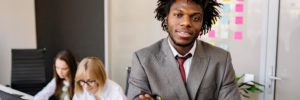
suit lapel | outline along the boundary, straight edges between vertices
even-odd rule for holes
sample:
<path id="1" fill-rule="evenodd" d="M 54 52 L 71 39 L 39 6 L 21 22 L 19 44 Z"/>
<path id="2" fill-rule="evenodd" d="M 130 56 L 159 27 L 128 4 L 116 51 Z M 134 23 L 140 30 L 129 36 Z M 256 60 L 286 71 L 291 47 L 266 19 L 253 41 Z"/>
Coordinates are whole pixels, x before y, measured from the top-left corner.
<path id="1" fill-rule="evenodd" d="M 178 66 L 179 66 L 176 61 L 173 55 L 168 43 L 168 38 L 164 39 L 162 43 L 160 52 L 156 56 L 158 61 L 159 66 L 161 66 L 161 70 L 165 75 L 166 79 L 167 79 L 169 84 L 168 85 L 174 90 L 173 92 L 176 92 L 176 96 L 177 95 L 179 100 L 185 100 L 189 98 L 189 96 L 186 88 L 183 81 L 182 81 L 180 72 Z M 171 92 L 173 91 L 169 91 Z"/>
<path id="2" fill-rule="evenodd" d="M 201 41 L 197 41 L 197 46 L 193 57 L 192 60 L 191 66 L 187 81 L 187 90 L 190 97 L 190 99 L 195 100 L 196 98 L 196 94 L 199 89 L 200 85 L 205 74 L 208 66 L 209 61 L 209 57 L 206 57 L 205 55 Z"/>

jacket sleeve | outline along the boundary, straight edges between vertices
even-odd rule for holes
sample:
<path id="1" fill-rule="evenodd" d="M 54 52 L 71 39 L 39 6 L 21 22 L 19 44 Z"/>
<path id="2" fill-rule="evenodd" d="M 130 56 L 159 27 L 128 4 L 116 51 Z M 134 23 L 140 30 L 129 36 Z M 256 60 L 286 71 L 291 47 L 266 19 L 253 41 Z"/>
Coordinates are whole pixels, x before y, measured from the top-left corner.
<path id="1" fill-rule="evenodd" d="M 232 63 L 231 62 L 231 57 L 229 53 L 227 53 L 226 67 L 224 71 L 222 81 L 221 88 L 220 88 L 218 100 L 241 100 L 240 94 L 238 88 L 235 78 L 235 74 Z"/>
<path id="2" fill-rule="evenodd" d="M 140 59 L 139 58 L 138 53 L 134 53 L 132 61 L 132 68 L 129 79 L 129 83 L 127 99 L 130 100 L 138 100 L 139 98 L 139 93 L 140 95 L 141 91 L 143 91 L 147 93 L 151 93 L 149 88 L 149 84 L 146 72 L 145 73 L 144 67 Z"/>

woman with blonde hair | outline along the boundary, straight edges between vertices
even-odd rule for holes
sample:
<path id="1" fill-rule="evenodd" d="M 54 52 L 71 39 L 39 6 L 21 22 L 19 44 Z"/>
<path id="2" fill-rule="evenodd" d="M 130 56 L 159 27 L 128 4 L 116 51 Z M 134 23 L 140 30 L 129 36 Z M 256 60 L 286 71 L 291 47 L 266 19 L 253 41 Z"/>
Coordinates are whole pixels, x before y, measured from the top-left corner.
<path id="1" fill-rule="evenodd" d="M 75 78 L 75 93 L 73 97 L 73 100 L 126 100 L 126 98 L 121 87 L 116 83 L 111 80 L 108 79 L 106 74 L 104 65 L 100 59 L 96 57 L 86 57 L 79 63 Z"/>

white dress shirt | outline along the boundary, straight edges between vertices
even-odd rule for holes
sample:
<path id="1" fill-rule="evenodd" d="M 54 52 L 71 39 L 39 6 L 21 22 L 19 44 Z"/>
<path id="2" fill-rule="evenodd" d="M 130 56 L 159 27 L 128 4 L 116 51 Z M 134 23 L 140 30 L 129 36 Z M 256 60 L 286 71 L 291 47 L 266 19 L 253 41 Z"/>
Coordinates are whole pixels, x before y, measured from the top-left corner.
<path id="1" fill-rule="evenodd" d="M 53 94 L 54 96 L 56 85 L 55 78 L 53 78 L 47 85 L 46 87 L 45 87 L 34 96 L 34 100 L 48 100 Z M 65 80 L 64 79 L 63 83 L 64 86 L 62 87 L 69 87 L 69 82 Z M 68 95 L 65 95 L 64 98 L 64 100 L 69 100 L 69 99 Z"/>
<path id="2" fill-rule="evenodd" d="M 169 45 L 173 54 L 174 58 L 178 55 L 180 57 L 184 57 L 188 55 L 189 53 L 193 55 L 192 56 L 186 59 L 183 65 L 184 66 L 184 70 L 186 74 L 185 77 L 186 75 L 186 81 L 187 81 L 191 65 L 192 59 L 194 56 L 195 51 L 196 47 L 196 40 L 193 45 L 193 46 L 189 52 L 184 55 L 179 54 L 175 48 L 173 46 L 170 41 L 171 41 L 170 37 L 169 36 L 168 41 Z"/>
<path id="3" fill-rule="evenodd" d="M 116 83 L 115 82 L 108 79 L 107 80 L 103 88 L 102 92 L 98 93 L 98 97 L 100 97 L 100 100 L 127 100 L 126 96 L 125 96 L 122 88 Z M 85 92 L 79 94 L 75 94 L 73 97 L 73 100 L 96 100 L 94 95 L 87 92 L 88 91 L 83 91 Z"/>

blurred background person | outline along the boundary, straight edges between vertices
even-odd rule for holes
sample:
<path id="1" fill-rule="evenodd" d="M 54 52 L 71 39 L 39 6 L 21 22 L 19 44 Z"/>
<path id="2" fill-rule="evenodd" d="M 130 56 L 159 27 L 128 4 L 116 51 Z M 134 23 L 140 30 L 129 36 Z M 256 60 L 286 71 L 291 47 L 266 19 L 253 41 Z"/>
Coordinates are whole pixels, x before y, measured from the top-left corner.
<path id="1" fill-rule="evenodd" d="M 61 50 L 56 56 L 54 60 L 54 67 L 53 65 L 54 71 L 54 78 L 48 83 L 46 87 L 45 87 L 39 92 L 34 96 L 34 100 L 48 100 L 52 95 L 57 100 L 71 100 L 72 97 L 74 93 L 74 81 L 75 75 L 77 68 L 77 64 L 75 58 L 72 53 L 68 50 Z"/>
<path id="2" fill-rule="evenodd" d="M 76 80 L 75 87 L 75 94 L 73 98 L 73 100 L 126 100 L 126 98 L 123 92 L 123 89 L 116 83 L 111 80 L 108 79 L 106 74 L 104 65 L 100 59 L 96 57 L 89 57 L 85 58 L 79 63 L 77 72 L 76 73 L 75 82 Z"/>

